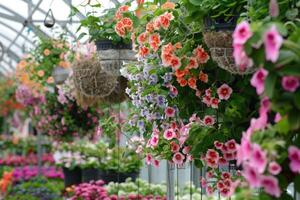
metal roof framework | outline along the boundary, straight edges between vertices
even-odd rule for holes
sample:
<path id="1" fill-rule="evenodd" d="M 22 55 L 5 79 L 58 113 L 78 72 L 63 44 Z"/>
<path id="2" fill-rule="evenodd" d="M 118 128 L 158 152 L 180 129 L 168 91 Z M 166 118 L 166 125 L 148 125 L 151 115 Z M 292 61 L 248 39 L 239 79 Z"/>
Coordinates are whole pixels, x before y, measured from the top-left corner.
<path id="1" fill-rule="evenodd" d="M 11 74 L 15 69 L 16 65 L 28 49 L 34 48 L 37 36 L 51 37 L 55 36 L 55 31 L 56 29 L 60 31 L 64 30 L 72 41 L 80 34 L 75 32 L 79 24 L 78 23 L 86 16 L 82 14 L 87 12 L 86 8 L 81 8 L 79 13 L 70 19 L 68 16 L 71 11 L 71 6 L 77 7 L 88 2 L 90 0 L 12 0 L 1 0 L 0 5 L 0 43 L 2 43 L 4 49 L 0 50 L 0 52 L 3 51 L 3 57 L 0 56 L 0 76 Z M 52 9 L 55 19 L 55 26 L 51 29 L 44 27 L 43 23 L 49 9 Z M 119 4 L 124 0 L 94 0 L 102 4 L 102 10 Z"/>

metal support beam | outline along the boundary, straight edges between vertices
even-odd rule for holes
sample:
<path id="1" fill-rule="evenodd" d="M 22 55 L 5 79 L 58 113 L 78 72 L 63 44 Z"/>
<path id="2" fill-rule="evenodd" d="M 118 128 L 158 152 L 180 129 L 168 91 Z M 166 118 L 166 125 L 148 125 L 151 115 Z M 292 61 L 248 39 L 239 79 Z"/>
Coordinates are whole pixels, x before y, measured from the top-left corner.
<path id="1" fill-rule="evenodd" d="M 2 25 L 14 32 L 16 33 L 20 32 L 18 31 L 14 28 L 8 24 L 1 21 L 0 20 L 0 25 Z M 26 38 L 23 34 L 19 35 L 25 40 L 33 45 L 35 44 L 27 37 Z M 0 12 L 0 16 L 1 18 L 1 14 Z"/>
<path id="2" fill-rule="evenodd" d="M 79 11 L 76 15 L 80 20 L 86 18 L 85 15 L 84 15 L 80 12 Z M 63 0 L 65 3 L 69 5 L 70 3 L 72 6 L 72 0 Z"/>
<path id="3" fill-rule="evenodd" d="M 13 40 L 0 32 L 0 37 L 2 37 L 11 42 L 13 42 Z M 16 45 L 17 47 L 22 49 L 22 46 L 18 45 L 20 44 L 14 43 L 15 47 Z"/>

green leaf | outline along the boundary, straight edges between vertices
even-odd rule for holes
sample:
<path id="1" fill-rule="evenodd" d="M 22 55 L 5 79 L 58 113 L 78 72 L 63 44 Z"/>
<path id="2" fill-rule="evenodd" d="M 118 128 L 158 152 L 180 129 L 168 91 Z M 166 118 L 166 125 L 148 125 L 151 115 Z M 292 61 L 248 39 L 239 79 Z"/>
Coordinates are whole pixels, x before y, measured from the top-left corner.
<path id="1" fill-rule="evenodd" d="M 294 102 L 297 108 L 300 110 L 300 91 L 299 91 L 295 93 L 294 98 Z"/>
<path id="2" fill-rule="evenodd" d="M 86 34 L 87 36 L 87 34 L 83 32 L 83 33 L 80 34 L 77 39 L 78 40 L 82 39 Z"/>
<path id="3" fill-rule="evenodd" d="M 300 67 L 299 67 L 292 65 L 290 66 L 284 66 L 279 72 L 279 74 L 283 76 L 288 75 L 296 76 L 300 76 Z"/>
<path id="4" fill-rule="evenodd" d="M 294 187 L 298 193 L 299 191 L 300 193 L 300 175 L 296 176 L 296 177 L 294 181 L 294 185 L 295 183 Z"/>
<path id="5" fill-rule="evenodd" d="M 191 4 L 192 3 L 193 5 L 200 6 L 202 2 L 201 0 L 189 0 Z"/>
<path id="6" fill-rule="evenodd" d="M 70 11 L 69 17 L 75 16 L 76 14 L 80 12 L 76 7 L 72 6 L 71 7 L 71 13 Z"/>
<path id="7" fill-rule="evenodd" d="M 287 119 L 285 118 L 281 120 L 275 125 L 276 130 L 280 133 L 287 134 L 289 131 L 289 124 Z"/>
<path id="8" fill-rule="evenodd" d="M 295 130 L 299 129 L 300 127 L 300 111 L 296 109 L 292 110 L 288 113 L 288 120 L 290 128 L 290 129 Z"/>
<path id="9" fill-rule="evenodd" d="M 269 74 L 266 79 L 265 82 L 265 94 L 270 98 L 272 98 L 273 97 L 276 83 L 277 77 L 275 73 L 269 73 Z"/>

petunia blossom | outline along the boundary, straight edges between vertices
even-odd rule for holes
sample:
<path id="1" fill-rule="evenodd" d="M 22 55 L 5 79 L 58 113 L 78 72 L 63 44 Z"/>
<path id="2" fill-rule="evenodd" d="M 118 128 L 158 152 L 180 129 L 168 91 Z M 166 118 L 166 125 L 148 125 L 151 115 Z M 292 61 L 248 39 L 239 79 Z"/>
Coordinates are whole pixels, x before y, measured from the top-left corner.
<path id="1" fill-rule="evenodd" d="M 264 37 L 264 44 L 265 48 L 266 60 L 271 61 L 274 63 L 276 62 L 279 56 L 279 51 L 281 46 L 283 42 L 283 39 L 279 32 L 278 32 L 276 27 L 274 24 L 270 29 L 265 32 Z"/>
<path id="2" fill-rule="evenodd" d="M 176 134 L 174 130 L 170 128 L 170 129 L 165 130 L 164 133 L 164 138 L 167 140 L 171 140 L 176 137 Z"/>
<path id="3" fill-rule="evenodd" d="M 215 124 L 215 118 L 213 116 L 207 115 L 206 115 L 203 120 L 204 125 L 209 126 L 211 126 Z"/>
<path id="4" fill-rule="evenodd" d="M 265 151 L 257 144 L 253 144 L 252 147 L 252 151 L 250 159 L 249 164 L 251 167 L 256 168 L 257 171 L 262 174 L 265 170 L 267 165 L 267 155 Z"/>
<path id="5" fill-rule="evenodd" d="M 242 167 L 244 167 L 243 171 L 243 175 L 249 184 L 251 188 L 256 188 L 261 186 L 261 182 L 260 180 L 261 176 L 260 175 L 256 170 L 255 168 L 249 166 L 249 165 L 245 165 Z"/>
<path id="6" fill-rule="evenodd" d="M 278 180 L 273 176 L 262 176 L 261 179 L 261 186 L 264 188 L 265 192 L 269 194 L 278 198 L 279 196 L 280 198 L 281 193 L 280 186 L 279 188 Z"/>
<path id="7" fill-rule="evenodd" d="M 277 162 L 273 161 L 269 163 L 268 169 L 269 173 L 273 175 L 277 175 L 281 172 L 282 168 L 281 167 Z"/>
<path id="8" fill-rule="evenodd" d="M 232 91 L 231 87 L 230 87 L 226 84 L 221 85 L 217 90 L 217 94 L 218 92 L 219 99 L 224 100 L 228 100 L 230 97 L 232 93 Z"/>
<path id="9" fill-rule="evenodd" d="M 167 107 L 164 112 L 165 112 L 166 117 L 173 118 L 171 117 L 175 117 L 175 113 L 176 113 L 175 109 L 172 107 Z"/>
<path id="10" fill-rule="evenodd" d="M 250 82 L 251 82 L 251 85 L 256 88 L 256 91 L 258 95 L 261 95 L 264 91 L 264 86 L 265 80 L 268 74 L 268 71 L 262 68 L 258 70 L 253 74 L 253 75 Z"/>
<path id="11" fill-rule="evenodd" d="M 237 25 L 233 34 L 233 42 L 234 44 L 238 44 L 242 45 L 246 43 L 246 42 L 252 35 L 252 33 L 250 29 L 250 25 L 247 21 L 243 21 Z"/>
<path id="12" fill-rule="evenodd" d="M 291 76 L 284 76 L 282 79 L 281 84 L 284 90 L 285 90 L 289 92 L 294 92 L 299 88 L 300 84 L 299 77 Z"/>
<path id="13" fill-rule="evenodd" d="M 174 154 L 172 160 L 176 165 L 182 165 L 184 161 L 185 157 L 184 155 L 179 152 L 178 152 Z"/>
<path id="14" fill-rule="evenodd" d="M 292 172 L 299 173 L 300 175 L 300 149 L 295 146 L 290 146 L 288 149 L 288 156 L 291 162 L 290 162 L 289 166 Z"/>

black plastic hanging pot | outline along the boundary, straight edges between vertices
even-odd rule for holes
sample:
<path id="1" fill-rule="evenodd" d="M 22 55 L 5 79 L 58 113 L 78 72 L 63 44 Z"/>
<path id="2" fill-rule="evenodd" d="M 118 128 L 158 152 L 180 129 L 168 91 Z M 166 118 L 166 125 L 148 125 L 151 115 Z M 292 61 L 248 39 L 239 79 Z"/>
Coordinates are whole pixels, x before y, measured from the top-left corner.
<path id="1" fill-rule="evenodd" d="M 82 169 L 82 182 L 87 183 L 91 181 L 95 181 L 99 180 L 98 170 L 99 172 L 99 170 L 95 168 L 85 168 L 87 169 Z"/>
<path id="2" fill-rule="evenodd" d="M 132 49 L 132 44 L 127 44 L 123 42 L 115 43 L 113 41 L 109 40 L 98 40 L 95 42 L 97 49 L 97 51 L 103 50 L 114 49 Z"/>
<path id="3" fill-rule="evenodd" d="M 82 170 L 78 167 L 76 167 L 72 169 L 66 168 L 64 166 L 63 170 L 64 176 L 64 180 L 65 188 L 69 187 L 73 185 L 77 185 L 81 183 L 82 183 Z"/>
<path id="4" fill-rule="evenodd" d="M 134 181 L 137 179 L 139 173 L 138 172 L 124 173 L 119 173 L 115 171 L 107 171 L 99 170 L 99 179 L 103 180 L 106 183 L 112 182 L 119 183 L 125 182 L 127 178 L 131 178 L 133 182 Z"/>
<path id="5" fill-rule="evenodd" d="M 49 9 L 45 17 L 44 22 L 44 26 L 48 27 L 46 28 L 51 28 L 55 25 L 55 21 L 56 21 L 53 14 L 52 9 Z"/>

